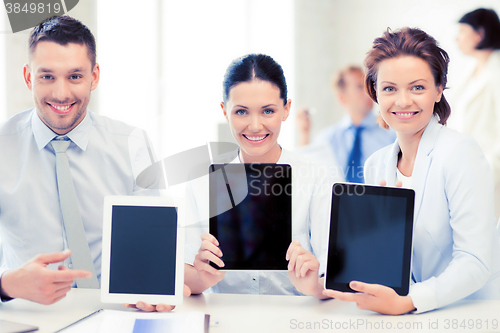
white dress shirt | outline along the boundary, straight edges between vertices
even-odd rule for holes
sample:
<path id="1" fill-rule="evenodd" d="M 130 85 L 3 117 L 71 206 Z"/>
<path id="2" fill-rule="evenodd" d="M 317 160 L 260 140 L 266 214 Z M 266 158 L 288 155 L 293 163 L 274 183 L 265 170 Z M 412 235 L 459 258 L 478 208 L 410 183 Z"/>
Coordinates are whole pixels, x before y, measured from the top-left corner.
<path id="1" fill-rule="evenodd" d="M 328 177 L 326 169 L 317 164 L 305 161 L 302 157 L 282 149 L 278 164 L 289 164 L 292 168 L 292 240 L 299 240 L 303 248 L 313 253 L 320 262 L 320 276 L 325 270 L 329 230 L 332 186 L 334 182 L 339 180 Z M 211 292 L 251 294 L 300 295 L 288 278 L 287 272 L 263 271 L 227 271 L 222 281 L 212 288 Z M 209 231 L 209 194 L 208 175 L 189 182 L 187 189 L 187 211 L 189 224 L 186 229 L 186 245 L 185 262 L 193 266 L 194 259 L 201 245 L 201 233 Z M 238 157 L 230 163 L 241 163 Z"/>
<path id="2" fill-rule="evenodd" d="M 0 126 L 0 249 L 3 257 L 0 275 L 6 270 L 17 268 L 38 254 L 64 251 L 67 247 L 56 181 L 55 154 L 50 142 L 57 135 L 40 120 L 35 109 L 30 109 L 14 116 Z M 98 278 L 101 271 L 101 249 L 103 206 L 103 198 L 107 195 L 120 195 L 153 194 L 135 184 L 136 176 L 145 168 L 152 164 L 153 158 L 147 137 L 144 132 L 118 121 L 88 112 L 81 123 L 66 135 L 71 141 L 67 154 L 83 224 Z M 64 263 L 71 268 L 71 263 L 69 259 Z"/>
<path id="3" fill-rule="evenodd" d="M 335 157 L 335 160 L 343 171 L 344 180 L 346 172 L 351 172 L 347 168 L 349 157 L 354 144 L 356 128 L 350 117 L 346 115 L 337 123 L 328 127 L 320 132 L 314 140 L 313 145 L 319 145 L 322 143 L 328 143 Z M 359 126 L 363 127 L 361 134 L 361 169 L 368 157 L 378 150 L 393 143 L 396 138 L 395 132 L 392 129 L 388 130 L 381 128 L 377 122 L 377 117 L 373 112 L 369 112 Z"/>

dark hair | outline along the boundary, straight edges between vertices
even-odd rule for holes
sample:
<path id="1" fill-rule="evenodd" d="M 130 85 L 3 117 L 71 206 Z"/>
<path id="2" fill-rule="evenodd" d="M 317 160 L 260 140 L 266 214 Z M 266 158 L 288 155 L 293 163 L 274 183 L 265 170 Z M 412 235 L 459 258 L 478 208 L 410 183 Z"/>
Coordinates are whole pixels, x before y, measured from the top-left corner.
<path id="1" fill-rule="evenodd" d="M 380 62 L 386 59 L 394 58 L 405 55 L 415 56 L 422 59 L 428 63 L 434 78 L 435 85 L 446 89 L 449 58 L 448 54 L 443 49 L 439 47 L 435 39 L 420 29 L 406 27 L 393 32 L 388 28 L 381 37 L 375 39 L 372 47 L 365 59 L 366 72 L 365 81 L 365 89 L 374 102 L 378 103 L 375 86 L 377 79 L 378 66 Z M 443 94 L 440 101 L 434 105 L 434 114 L 438 115 L 440 123 L 444 125 L 451 113 L 451 109 Z M 387 124 L 382 121 L 382 126 L 387 128 Z"/>
<path id="2" fill-rule="evenodd" d="M 228 67 L 224 76 L 223 83 L 223 101 L 226 102 L 228 98 L 230 89 L 239 83 L 246 82 L 256 79 L 270 82 L 279 88 L 280 92 L 280 97 L 284 102 L 285 105 L 287 101 L 287 85 L 282 67 L 270 56 L 262 54 L 248 54 L 232 61 Z"/>
<path id="3" fill-rule="evenodd" d="M 66 15 L 62 16 L 56 16 L 46 19 L 32 30 L 29 40 L 29 50 L 30 54 L 33 53 L 38 42 L 45 41 L 55 42 L 61 45 L 66 45 L 69 43 L 74 43 L 87 46 L 89 56 L 93 68 L 96 62 L 96 44 L 94 36 L 88 28 L 79 21 L 69 16 Z"/>
<path id="4" fill-rule="evenodd" d="M 482 39 L 476 47 L 477 50 L 484 49 L 500 49 L 500 21 L 498 16 L 496 12 L 491 9 L 480 8 L 475 10 L 464 15 L 458 22 L 470 25 L 476 32 L 480 32 L 482 30 L 484 34 Z"/>

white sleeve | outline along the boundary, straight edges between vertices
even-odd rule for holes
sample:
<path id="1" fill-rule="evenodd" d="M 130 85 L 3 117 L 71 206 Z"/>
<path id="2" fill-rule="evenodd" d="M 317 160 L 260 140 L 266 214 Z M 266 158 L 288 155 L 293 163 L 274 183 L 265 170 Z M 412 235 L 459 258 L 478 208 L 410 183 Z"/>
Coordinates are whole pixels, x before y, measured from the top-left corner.
<path id="1" fill-rule="evenodd" d="M 208 216 L 208 212 L 203 211 L 208 207 L 208 175 L 187 182 L 186 186 L 185 201 L 186 216 L 185 235 L 185 263 L 193 265 L 195 257 L 198 252 L 201 245 L 201 234 L 208 231 L 208 225 L 209 221 Z M 206 203 L 199 202 L 206 199 Z"/>
<path id="2" fill-rule="evenodd" d="M 326 271 L 326 265 L 328 253 L 329 231 L 331 212 L 332 189 L 333 183 L 340 181 L 328 173 L 321 172 L 321 168 L 317 168 L 316 173 L 318 173 L 315 182 L 310 203 L 310 227 L 311 247 L 313 252 L 320 264 L 319 275 L 320 276 L 324 275 Z"/>
<path id="3" fill-rule="evenodd" d="M 495 230 L 495 223 L 493 203 L 493 182 L 490 168 L 479 146 L 472 139 L 460 141 L 446 158 L 446 163 L 443 172 L 445 179 L 445 192 L 447 197 L 450 217 L 449 222 L 453 235 L 453 258 L 445 270 L 439 275 L 413 285 L 409 294 L 413 301 L 418 313 L 427 311 L 445 306 L 470 295 L 484 286 L 490 277 L 492 269 L 497 266 L 493 263 L 493 251 L 499 251 L 495 246 L 498 236 Z"/>
<path id="4" fill-rule="evenodd" d="M 161 167 L 161 161 L 157 161 L 151 142 L 145 131 L 136 128 L 129 134 L 128 141 L 129 154 L 134 182 L 134 186 L 133 195 L 147 195 L 158 196 L 160 193 L 159 189 L 165 184 L 163 170 Z M 145 181 L 144 175 L 148 174 L 147 181 Z M 137 179 L 142 176 L 142 182 Z"/>

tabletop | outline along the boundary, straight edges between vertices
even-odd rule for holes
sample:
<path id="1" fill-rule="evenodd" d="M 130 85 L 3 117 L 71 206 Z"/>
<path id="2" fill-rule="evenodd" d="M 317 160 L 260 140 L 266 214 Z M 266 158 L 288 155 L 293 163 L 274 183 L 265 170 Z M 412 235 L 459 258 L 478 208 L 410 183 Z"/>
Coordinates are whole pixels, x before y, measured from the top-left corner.
<path id="1" fill-rule="evenodd" d="M 323 301 L 309 296 L 281 296 L 225 294 L 204 294 L 184 298 L 184 302 L 175 309 L 174 313 L 193 311 L 203 312 L 211 316 L 210 333 L 225 332 L 352 332 L 500 332 L 500 301 L 461 301 L 441 309 L 421 314 L 408 314 L 400 316 L 389 316 L 358 309 L 355 304 L 332 299 Z M 130 309 L 125 309 L 119 304 L 101 304 L 99 290 L 73 289 L 68 293 L 67 297 L 52 305 L 46 306 L 19 299 L 0 304 L 0 319 L 9 320 L 38 326 L 40 333 L 56 331 L 101 308 L 125 311 L 137 311 Z"/>

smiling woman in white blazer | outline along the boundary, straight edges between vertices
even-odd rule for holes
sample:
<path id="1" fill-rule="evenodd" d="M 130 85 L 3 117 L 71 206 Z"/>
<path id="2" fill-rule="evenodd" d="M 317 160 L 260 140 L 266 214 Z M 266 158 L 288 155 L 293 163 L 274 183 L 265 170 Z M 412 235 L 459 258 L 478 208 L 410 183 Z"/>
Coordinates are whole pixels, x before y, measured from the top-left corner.
<path id="1" fill-rule="evenodd" d="M 418 29 L 405 28 L 395 32 L 389 30 L 376 40 L 365 61 L 367 67 L 366 88 L 373 100 L 379 104 L 383 124 L 396 130 L 397 139 L 394 144 L 378 151 L 368 159 L 365 165 L 365 175 L 367 183 L 376 184 L 385 183 L 390 186 L 402 185 L 415 190 L 414 231 L 412 261 L 412 282 L 408 296 L 399 296 L 391 288 L 354 281 L 350 285 L 357 293 L 345 293 L 327 290 L 323 294 L 344 300 L 357 302 L 358 307 L 388 314 L 402 314 L 410 311 L 423 312 L 435 309 L 464 298 L 481 299 L 498 299 L 500 295 L 500 251 L 499 238 L 496 231 L 493 202 L 493 177 L 487 161 L 478 144 L 471 138 L 449 129 L 445 125 L 451 110 L 443 95 L 449 58 L 446 52 L 437 46 L 437 42 L 430 36 Z"/>
<path id="2" fill-rule="evenodd" d="M 474 140 L 438 123 L 438 119 L 433 116 L 423 133 L 419 144 L 411 179 L 411 186 L 415 191 L 414 231 L 412 265 L 412 284 L 409 295 L 419 313 L 441 307 L 468 296 L 471 299 L 497 299 L 499 295 L 499 255 L 498 236 L 495 231 L 492 199 L 493 193 L 493 184 L 491 172 L 482 151 Z M 384 179 L 389 186 L 395 186 L 397 180 L 397 162 L 400 149 L 398 141 L 371 156 L 365 165 L 365 175 L 367 183 L 378 184 Z"/>

